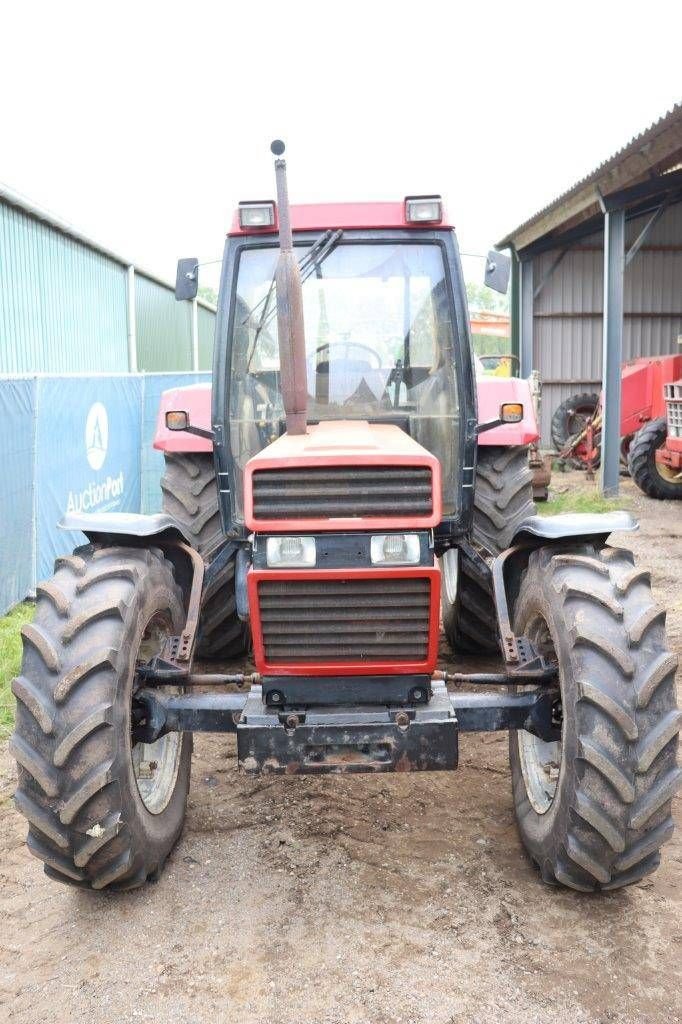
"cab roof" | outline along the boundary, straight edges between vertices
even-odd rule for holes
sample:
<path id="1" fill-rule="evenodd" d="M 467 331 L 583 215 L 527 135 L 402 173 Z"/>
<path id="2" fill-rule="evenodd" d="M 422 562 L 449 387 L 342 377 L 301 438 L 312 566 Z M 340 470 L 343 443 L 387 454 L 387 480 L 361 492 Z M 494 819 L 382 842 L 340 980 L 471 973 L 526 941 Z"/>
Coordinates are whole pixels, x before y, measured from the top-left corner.
<path id="1" fill-rule="evenodd" d="M 447 230 L 453 227 L 444 208 L 442 219 L 437 223 L 411 222 L 406 220 L 406 207 L 405 200 L 382 202 L 332 203 L 290 205 L 292 228 L 294 232 L 314 231 L 339 228 L 344 229 L 380 229 L 393 228 L 422 230 L 426 229 Z M 242 228 L 239 219 L 239 210 L 235 210 L 228 236 L 272 234 L 278 226 Z"/>

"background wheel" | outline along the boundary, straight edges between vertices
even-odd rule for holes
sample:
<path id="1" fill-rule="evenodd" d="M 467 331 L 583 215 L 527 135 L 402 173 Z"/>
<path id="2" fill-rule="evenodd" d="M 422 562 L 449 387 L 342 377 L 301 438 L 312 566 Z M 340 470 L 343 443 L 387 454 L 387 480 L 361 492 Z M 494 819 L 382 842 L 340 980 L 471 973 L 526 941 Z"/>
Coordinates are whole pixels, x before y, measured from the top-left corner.
<path id="1" fill-rule="evenodd" d="M 183 525 L 193 539 L 193 545 L 207 562 L 223 541 L 218 502 L 218 493 L 212 453 L 165 453 L 165 471 L 161 481 L 163 496 L 163 510 Z M 204 594 L 200 627 L 197 642 L 197 656 L 203 659 L 224 660 L 238 657 L 248 651 L 249 641 L 248 627 L 237 617 L 235 593 L 235 561 L 231 560 Z"/>
<path id="2" fill-rule="evenodd" d="M 656 462 L 655 457 L 656 450 L 664 446 L 667 438 L 667 424 L 665 418 L 659 418 L 644 425 L 633 437 L 628 452 L 628 467 L 632 478 L 637 485 L 647 496 L 658 499 L 682 499 L 682 475 Z"/>
<path id="3" fill-rule="evenodd" d="M 559 405 L 553 415 L 551 423 L 551 434 L 552 442 L 558 452 L 562 450 L 570 440 L 582 431 L 599 406 L 599 395 L 594 393 L 583 393 L 571 396 Z M 584 468 L 586 463 L 578 451 L 577 457 L 565 460 L 576 468 Z M 599 449 L 599 431 L 595 438 L 595 445 Z M 598 456 L 593 462 L 595 469 L 599 464 Z"/>
<path id="4" fill-rule="evenodd" d="M 22 630 L 24 650 L 21 674 L 12 684 L 17 701 L 17 722 L 10 746 L 19 766 L 16 806 L 29 822 L 28 847 L 54 879 L 96 889 L 129 889 L 158 874 L 182 829 L 190 776 L 191 734 L 170 734 L 151 746 L 133 745 L 131 735 L 135 664 L 159 652 L 165 636 L 179 633 L 184 622 L 182 596 L 170 564 L 159 549 L 86 547 L 56 562 L 54 577 L 37 587 L 36 617 Z"/>
<path id="5" fill-rule="evenodd" d="M 508 547 L 519 525 L 535 512 L 532 487 L 532 474 L 528 462 L 528 450 L 526 446 L 507 447 L 479 447 L 475 483 L 472 540 L 494 556 Z M 460 549 L 453 560 L 448 552 L 441 560 L 441 609 L 444 631 L 450 647 L 458 652 L 485 653 L 498 651 L 496 614 L 489 580 Z"/>
<path id="6" fill-rule="evenodd" d="M 558 661 L 561 680 L 561 743 L 546 744 L 522 730 L 510 733 L 510 757 L 515 808 L 521 840 L 547 882 L 558 882 L 577 890 L 614 889 L 636 881 L 654 871 L 660 862 L 659 848 L 672 836 L 671 798 L 682 777 L 675 761 L 682 713 L 677 709 L 674 678 L 678 659 L 666 648 L 663 611 L 652 601 L 648 573 L 635 568 L 630 552 L 607 548 L 585 547 L 560 552 L 546 548 L 532 552 L 515 608 L 515 631 L 530 637 L 547 656 Z"/>

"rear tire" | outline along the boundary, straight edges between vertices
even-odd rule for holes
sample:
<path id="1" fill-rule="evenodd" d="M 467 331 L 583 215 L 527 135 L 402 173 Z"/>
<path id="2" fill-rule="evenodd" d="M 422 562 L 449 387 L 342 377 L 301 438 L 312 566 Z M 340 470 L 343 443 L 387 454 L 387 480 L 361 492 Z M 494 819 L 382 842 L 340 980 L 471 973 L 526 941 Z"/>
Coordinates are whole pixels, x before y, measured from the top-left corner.
<path id="1" fill-rule="evenodd" d="M 161 482 L 164 510 L 181 524 L 192 538 L 192 544 L 207 562 L 223 540 L 218 501 L 218 493 L 212 453 L 165 453 L 166 466 Z M 204 595 L 197 645 L 197 657 L 209 660 L 227 660 L 241 656 L 248 651 L 249 641 L 248 629 L 237 616 L 235 590 L 235 563 L 233 558 L 225 567 Z"/>
<path id="2" fill-rule="evenodd" d="M 18 763 L 17 809 L 29 820 L 28 846 L 53 879 L 87 888 L 124 890 L 136 887 L 158 874 L 182 830 L 190 778 L 191 734 L 170 734 L 158 742 L 151 756 L 160 759 L 145 761 L 142 783 L 139 747 L 132 744 L 132 700 L 136 660 L 143 640 L 154 647 L 164 631 L 175 636 L 185 623 L 182 597 L 170 564 L 159 549 L 86 547 L 56 562 L 54 577 L 37 587 L 37 605 L 33 623 L 24 627 L 22 672 L 12 685 L 17 702 L 16 728 L 10 747 Z"/>
<path id="3" fill-rule="evenodd" d="M 631 553 L 616 549 L 585 546 L 560 552 L 548 547 L 532 552 L 515 609 L 515 632 L 533 639 L 559 663 L 561 687 L 562 733 L 560 750 L 552 750 L 523 730 L 510 732 L 510 758 L 515 809 L 521 839 L 545 880 L 582 891 L 618 888 L 635 882 L 657 869 L 661 847 L 672 836 L 671 797 L 682 780 L 676 757 L 682 714 L 677 708 L 674 677 L 678 658 L 667 649 L 664 627 L 665 614 L 652 600 L 648 573 L 635 568 Z"/>
<path id="4" fill-rule="evenodd" d="M 507 447 L 479 447 L 475 483 L 472 540 L 494 556 L 509 546 L 519 525 L 535 512 L 532 487 L 532 474 L 528 462 L 528 450 L 526 446 Z M 490 581 L 464 553 L 459 549 L 457 584 L 452 586 L 452 568 L 441 561 L 441 609 L 444 631 L 449 644 L 455 652 L 488 653 L 498 651 L 497 618 Z M 446 585 L 446 572 L 451 580 Z"/>
<path id="5" fill-rule="evenodd" d="M 667 423 L 665 418 L 659 418 L 646 424 L 633 436 L 628 453 L 628 467 L 633 480 L 644 494 L 652 498 L 663 500 L 682 500 L 682 476 L 677 480 L 667 479 L 655 459 L 655 452 L 666 444 L 667 432 Z"/>

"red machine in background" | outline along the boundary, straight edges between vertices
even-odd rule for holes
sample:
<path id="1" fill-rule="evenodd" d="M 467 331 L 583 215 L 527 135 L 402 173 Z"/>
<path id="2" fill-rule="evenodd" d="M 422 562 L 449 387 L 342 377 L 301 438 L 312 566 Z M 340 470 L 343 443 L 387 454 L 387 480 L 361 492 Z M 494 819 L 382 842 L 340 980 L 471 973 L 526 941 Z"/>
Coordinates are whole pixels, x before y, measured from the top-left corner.
<path id="1" fill-rule="evenodd" d="M 650 421 L 637 432 L 633 438 L 628 451 L 628 468 L 633 479 L 644 493 L 651 497 L 661 499 L 682 499 L 682 378 L 663 385 L 666 415 Z M 682 357 L 672 357 L 681 363 Z"/>
<path id="2" fill-rule="evenodd" d="M 637 359 L 623 365 L 622 373 L 621 406 L 621 461 L 644 492 L 653 497 L 668 498 L 682 497 L 682 471 L 677 453 L 672 448 L 667 456 L 667 402 L 676 403 L 673 394 L 676 384 L 682 376 L 682 354 Z M 601 396 L 595 393 L 584 393 L 569 397 L 555 411 L 551 424 L 552 439 L 560 457 L 576 466 L 590 470 L 599 465 L 601 433 Z"/>

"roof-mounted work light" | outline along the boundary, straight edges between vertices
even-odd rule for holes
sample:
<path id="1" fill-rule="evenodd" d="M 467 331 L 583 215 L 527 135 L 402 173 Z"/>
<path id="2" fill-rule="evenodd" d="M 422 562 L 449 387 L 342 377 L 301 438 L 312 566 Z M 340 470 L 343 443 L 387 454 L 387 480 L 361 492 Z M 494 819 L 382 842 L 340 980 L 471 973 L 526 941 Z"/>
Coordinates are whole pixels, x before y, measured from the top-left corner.
<path id="1" fill-rule="evenodd" d="M 252 202 L 243 202 L 239 203 L 239 222 L 242 229 L 261 229 L 275 226 L 275 203 L 272 201 L 254 201 Z"/>
<path id="2" fill-rule="evenodd" d="M 405 221 L 411 223 L 437 223 L 441 221 L 443 216 L 443 206 L 441 196 L 409 196 L 405 198 Z"/>

